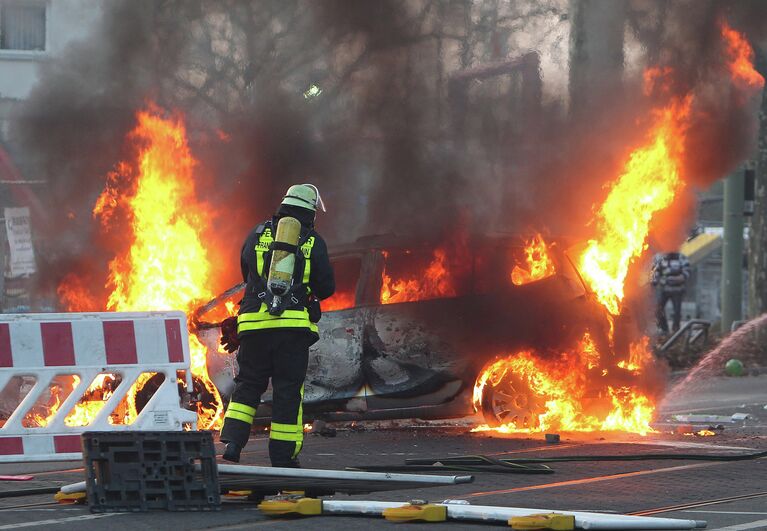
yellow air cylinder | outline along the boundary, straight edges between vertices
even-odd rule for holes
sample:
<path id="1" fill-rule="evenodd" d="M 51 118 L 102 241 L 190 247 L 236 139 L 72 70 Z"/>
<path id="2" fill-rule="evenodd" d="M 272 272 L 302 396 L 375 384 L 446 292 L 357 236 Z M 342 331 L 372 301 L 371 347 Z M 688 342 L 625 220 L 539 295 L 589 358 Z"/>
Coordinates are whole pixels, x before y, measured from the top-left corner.
<path id="1" fill-rule="evenodd" d="M 273 251 L 267 282 L 267 286 L 271 293 L 276 296 L 283 296 L 287 293 L 291 286 L 295 265 L 295 252 L 291 252 L 287 250 L 275 248 Z M 290 217 L 284 217 L 279 220 L 274 240 L 276 244 L 282 243 L 293 246 L 297 246 L 300 236 L 301 224 L 297 219 Z"/>

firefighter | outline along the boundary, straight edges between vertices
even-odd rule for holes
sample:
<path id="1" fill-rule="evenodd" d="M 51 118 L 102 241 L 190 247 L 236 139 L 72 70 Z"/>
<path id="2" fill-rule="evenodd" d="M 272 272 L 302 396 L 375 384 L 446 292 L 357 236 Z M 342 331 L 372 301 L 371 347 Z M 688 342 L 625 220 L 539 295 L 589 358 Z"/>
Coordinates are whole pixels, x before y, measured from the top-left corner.
<path id="1" fill-rule="evenodd" d="M 680 329 L 682 300 L 686 290 L 687 282 L 690 276 L 690 266 L 688 258 L 683 253 L 671 252 L 656 255 L 653 262 L 652 273 L 652 283 L 656 291 L 656 310 L 657 324 L 661 332 L 665 335 L 669 332 L 665 308 L 667 303 L 671 299 L 673 311 L 673 333 Z"/>
<path id="2" fill-rule="evenodd" d="M 230 318 L 222 324 L 221 344 L 231 353 L 239 346 L 237 357 L 239 368 L 235 381 L 236 385 L 226 412 L 220 439 L 227 446 L 222 456 L 226 461 L 239 462 L 241 450 L 246 444 L 257 408 L 271 378 L 273 393 L 273 401 L 269 448 L 271 464 L 276 467 L 299 467 L 297 457 L 303 445 L 302 403 L 309 347 L 319 339 L 316 325 L 320 317 L 319 301 L 332 295 L 335 290 L 335 281 L 325 242 L 313 228 L 317 207 L 326 210 L 315 185 L 301 184 L 290 187 L 274 217 L 253 229 L 247 237 L 241 251 L 241 268 L 246 287 L 237 318 Z M 293 217 L 301 223 L 300 236 L 296 247 L 293 285 L 284 310 L 278 316 L 270 312 L 270 292 L 267 288 L 267 277 L 275 248 L 285 249 L 275 239 L 278 222 L 284 217 Z"/>

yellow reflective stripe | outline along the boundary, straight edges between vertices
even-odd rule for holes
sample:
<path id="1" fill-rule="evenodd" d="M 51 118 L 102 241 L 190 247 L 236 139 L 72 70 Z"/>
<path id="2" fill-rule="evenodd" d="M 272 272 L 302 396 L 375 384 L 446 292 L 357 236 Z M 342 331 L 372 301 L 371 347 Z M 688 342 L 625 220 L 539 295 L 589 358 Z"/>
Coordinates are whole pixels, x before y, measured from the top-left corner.
<path id="1" fill-rule="evenodd" d="M 256 409 L 245 404 L 234 402 L 230 402 L 228 406 L 228 410 L 236 411 L 253 416 L 256 414 Z"/>
<path id="2" fill-rule="evenodd" d="M 303 253 L 305 258 L 310 258 L 314 243 L 315 243 L 315 237 L 311 235 L 301 247 L 301 249 Z"/>
<path id="3" fill-rule="evenodd" d="M 297 441 L 295 449 L 292 458 L 295 459 L 298 455 L 302 449 L 303 433 L 303 409 L 304 389 L 304 385 L 302 385 L 300 391 L 301 401 L 300 401 L 297 419 L 297 426 L 300 431 L 302 436 L 300 441 Z"/>
<path id="4" fill-rule="evenodd" d="M 238 332 L 258 330 L 277 328 L 306 328 L 316 333 L 318 332 L 318 328 L 316 324 L 312 323 L 307 320 L 299 319 L 277 319 L 258 322 L 243 322 L 238 325 Z"/>
<path id="5" fill-rule="evenodd" d="M 301 402 L 300 402 L 297 420 L 297 424 L 303 431 L 303 409 L 304 389 L 304 385 L 302 384 L 300 391 Z"/>
<path id="6" fill-rule="evenodd" d="M 303 438 L 303 433 L 294 433 L 296 432 L 288 433 L 280 432 L 272 430 L 270 433 L 270 439 L 292 442 L 296 442 L 297 446 L 302 442 Z"/>
<path id="7" fill-rule="evenodd" d="M 302 385 L 300 391 L 301 398 L 297 415 L 296 424 L 288 424 L 272 422 L 270 432 L 270 439 L 291 442 L 295 442 L 295 447 L 292 458 L 297 457 L 301 450 L 303 445 L 303 408 L 304 386 Z"/>
<path id="8" fill-rule="evenodd" d="M 231 418 L 239 420 L 249 424 L 251 424 L 253 420 L 253 416 L 247 414 L 232 410 L 227 410 L 226 415 L 225 413 L 225 418 Z"/>
<path id="9" fill-rule="evenodd" d="M 253 312 L 240 314 L 238 317 L 238 323 L 247 322 L 258 322 L 268 320 L 285 318 L 292 319 L 308 319 L 308 310 L 285 310 L 280 316 L 274 316 L 266 312 Z"/>
<path id="10" fill-rule="evenodd" d="M 293 442 L 300 444 L 303 439 L 303 432 L 302 425 L 283 424 L 281 423 L 271 422 L 270 437 L 272 439 Z"/>
<path id="11" fill-rule="evenodd" d="M 264 272 L 264 255 L 269 249 L 270 244 L 273 242 L 272 234 L 270 229 L 266 228 L 260 236 L 258 241 L 256 244 L 255 249 L 257 261 L 257 275 L 262 276 Z"/>
<path id="12" fill-rule="evenodd" d="M 264 253 L 257 250 L 256 249 L 257 269 L 257 275 L 260 276 L 263 274 L 264 264 Z"/>
<path id="13" fill-rule="evenodd" d="M 284 424 L 275 422 L 271 422 L 271 429 L 275 431 L 286 433 L 293 433 L 302 432 L 302 425 L 298 424 Z"/>
<path id="14" fill-rule="evenodd" d="M 311 266 L 311 261 L 310 259 L 306 259 L 305 264 L 302 282 L 303 282 L 303 284 L 308 286 L 310 280 Z"/>
<path id="15" fill-rule="evenodd" d="M 303 284 L 308 286 L 310 278 L 311 268 L 311 257 L 313 246 L 315 242 L 315 236 L 310 236 L 301 248 L 301 250 L 305 258 L 305 263 L 302 281 Z"/>

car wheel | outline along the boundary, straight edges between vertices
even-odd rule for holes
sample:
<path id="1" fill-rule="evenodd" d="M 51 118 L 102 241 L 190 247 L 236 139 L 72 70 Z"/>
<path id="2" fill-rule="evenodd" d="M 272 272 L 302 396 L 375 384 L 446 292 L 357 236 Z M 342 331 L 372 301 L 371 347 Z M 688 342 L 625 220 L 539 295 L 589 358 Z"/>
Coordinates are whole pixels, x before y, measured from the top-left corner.
<path id="1" fill-rule="evenodd" d="M 513 373 L 507 373 L 501 382 L 494 386 L 490 384 L 486 385 L 483 391 L 481 403 L 482 412 L 486 423 L 490 426 L 495 427 L 511 423 L 517 428 L 536 429 L 539 425 L 539 415 L 545 412 L 545 400 L 533 392 L 528 383 Z"/>

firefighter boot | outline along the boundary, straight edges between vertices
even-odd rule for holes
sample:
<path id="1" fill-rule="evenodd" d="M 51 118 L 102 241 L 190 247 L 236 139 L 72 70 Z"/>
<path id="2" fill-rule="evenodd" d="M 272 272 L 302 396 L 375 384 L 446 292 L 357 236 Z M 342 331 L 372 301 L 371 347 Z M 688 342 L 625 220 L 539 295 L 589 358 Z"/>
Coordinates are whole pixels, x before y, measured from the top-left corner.
<path id="1" fill-rule="evenodd" d="M 226 446 L 224 453 L 222 455 L 222 459 L 230 462 L 239 463 L 240 459 L 240 455 L 242 450 L 241 446 L 234 442 L 229 442 Z"/>

